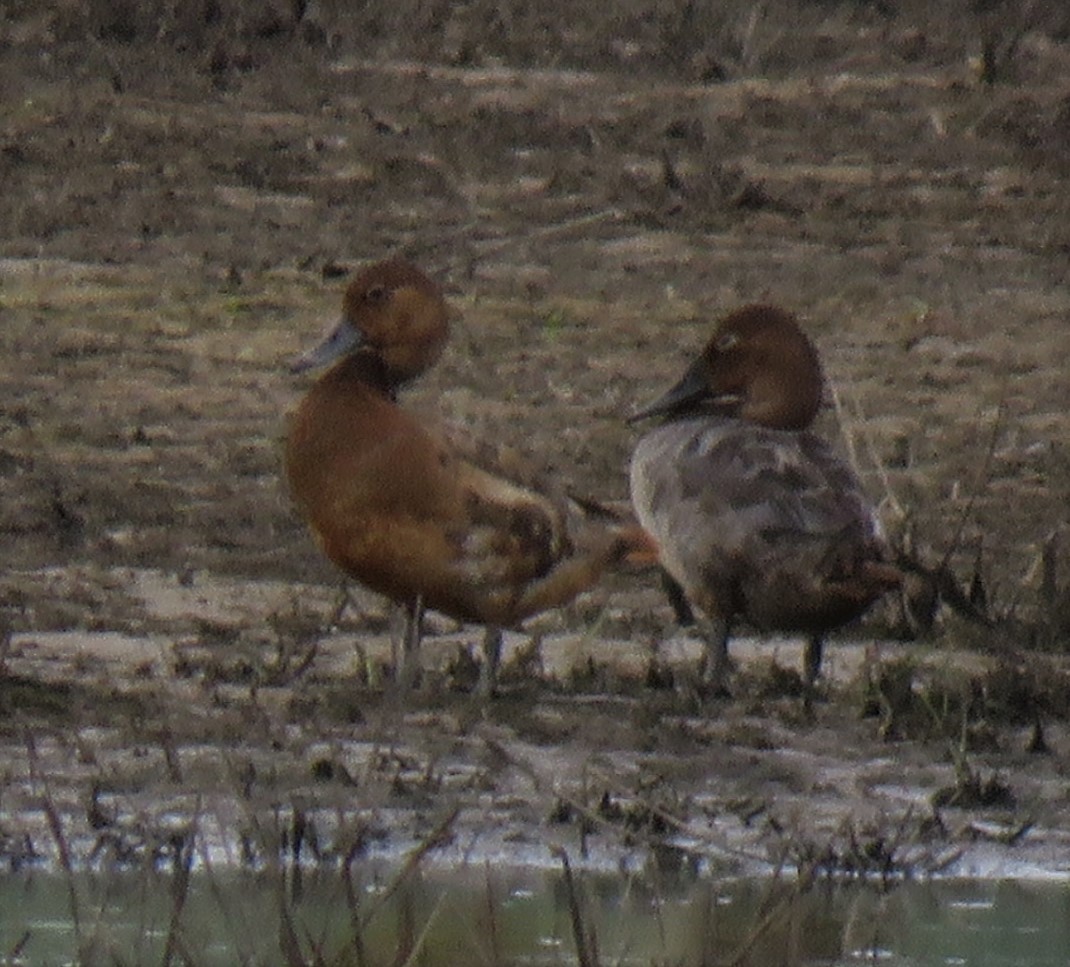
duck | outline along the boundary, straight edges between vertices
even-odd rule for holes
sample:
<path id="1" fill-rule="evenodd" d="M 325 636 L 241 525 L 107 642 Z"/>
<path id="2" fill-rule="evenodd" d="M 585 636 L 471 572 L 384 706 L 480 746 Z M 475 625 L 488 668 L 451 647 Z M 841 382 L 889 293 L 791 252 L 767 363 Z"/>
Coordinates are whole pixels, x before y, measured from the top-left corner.
<path id="1" fill-rule="evenodd" d="M 411 670 L 419 643 L 421 609 L 431 608 L 459 621 L 486 627 L 478 691 L 493 692 L 503 629 L 516 627 L 531 615 L 564 605 L 595 584 L 606 570 L 628 559 L 643 565 L 657 556 L 651 538 L 633 522 L 599 521 L 550 485 L 540 486 L 505 471 L 492 443 L 466 441 L 399 405 L 398 393 L 437 362 L 448 341 L 450 313 L 440 286 L 408 259 L 395 257 L 368 265 L 355 275 L 345 291 L 341 316 L 320 343 L 293 361 L 293 372 L 326 368 L 297 405 L 285 441 L 284 471 L 294 503 L 326 557 L 355 581 L 404 607 L 407 616 L 401 660 Z"/>
<path id="2" fill-rule="evenodd" d="M 733 624 L 743 619 L 760 632 L 804 634 L 803 687 L 808 708 L 821 667 L 824 640 L 829 632 L 861 616 L 881 595 L 899 586 L 903 575 L 893 563 L 877 515 L 855 474 L 811 428 L 822 404 L 824 381 L 818 352 L 792 313 L 775 305 L 751 304 L 730 312 L 679 380 L 666 393 L 631 415 L 628 422 L 659 421 L 635 444 L 630 465 L 630 495 L 638 522 L 654 538 L 663 568 L 703 618 L 704 649 L 699 680 L 713 693 L 725 693 L 729 668 L 728 643 Z"/>

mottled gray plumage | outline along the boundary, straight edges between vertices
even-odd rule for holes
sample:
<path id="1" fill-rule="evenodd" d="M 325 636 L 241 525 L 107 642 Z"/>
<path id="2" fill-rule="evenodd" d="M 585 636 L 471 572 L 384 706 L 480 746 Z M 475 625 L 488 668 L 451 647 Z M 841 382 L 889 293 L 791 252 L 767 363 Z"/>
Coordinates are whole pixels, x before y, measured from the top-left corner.
<path id="1" fill-rule="evenodd" d="M 868 561 L 881 559 L 880 528 L 852 472 L 812 433 L 769 429 L 734 419 L 700 418 L 669 423 L 643 436 L 633 455 L 630 487 L 640 524 L 659 542 L 663 567 L 682 585 L 690 600 L 705 611 L 739 613 L 760 630 L 810 631 L 849 621 L 860 609 L 857 589 L 842 586 Z"/>
<path id="2" fill-rule="evenodd" d="M 821 374 L 817 354 L 790 315 L 773 307 L 751 305 L 727 317 L 701 355 L 676 386 L 639 416 L 659 415 L 666 421 L 639 440 L 631 462 L 631 496 L 640 524 L 657 540 L 661 565 L 707 619 L 704 679 L 720 688 L 727 670 L 727 641 L 733 619 L 742 618 L 761 631 L 803 632 L 809 636 L 804 676 L 809 686 L 819 672 L 823 634 L 861 614 L 882 593 L 899 582 L 899 572 L 887 563 L 879 523 L 854 474 L 808 426 L 820 400 Z"/>

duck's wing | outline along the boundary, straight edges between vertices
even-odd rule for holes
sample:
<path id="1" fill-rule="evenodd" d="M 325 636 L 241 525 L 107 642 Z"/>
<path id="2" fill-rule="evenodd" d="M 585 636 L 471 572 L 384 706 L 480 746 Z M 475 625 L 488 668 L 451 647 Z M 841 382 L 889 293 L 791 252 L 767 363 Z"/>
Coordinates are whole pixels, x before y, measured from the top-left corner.
<path id="1" fill-rule="evenodd" d="M 656 551 L 650 535 L 643 532 L 629 501 L 606 500 L 577 492 L 565 476 L 549 469 L 516 446 L 486 440 L 472 435 L 450 424 L 438 423 L 434 430 L 447 448 L 472 470 L 472 479 L 479 479 L 482 490 L 490 494 L 498 493 L 506 500 L 533 501 L 556 521 L 563 537 L 560 544 L 566 543 L 579 552 L 584 552 L 592 541 L 596 545 L 603 544 L 606 532 L 623 536 L 628 544 L 627 562 L 635 566 L 645 566 L 656 563 Z"/>
<path id="2" fill-rule="evenodd" d="M 883 570 L 884 550 L 879 525 L 855 476 L 820 438 L 805 432 L 777 431 L 733 420 L 703 420 L 669 423 L 641 439 L 632 462 L 632 493 L 639 520 L 661 547 L 664 566 L 702 607 L 739 608 L 771 616 L 762 624 L 791 624 L 790 612 L 848 610 L 850 601 L 871 599 L 894 578 L 893 569 Z"/>
<path id="3" fill-rule="evenodd" d="M 808 433 L 774 430 L 734 420 L 721 421 L 695 420 L 667 424 L 644 437 L 637 446 L 632 460 L 632 497 L 640 521 L 656 534 L 670 527 L 679 537 L 689 530 L 735 552 L 758 534 L 776 540 L 785 535 L 829 536 L 850 528 L 861 534 L 878 534 L 879 526 L 856 477 L 820 438 Z"/>
<path id="4" fill-rule="evenodd" d="M 352 451 L 339 454 L 337 472 L 331 474 L 333 515 L 320 514 L 314 525 L 329 556 L 359 581 L 399 601 L 420 597 L 426 606 L 463 620 L 511 627 L 534 613 L 564 604 L 597 581 L 604 570 L 631 554 L 651 559 L 656 555 L 650 538 L 638 526 L 585 519 L 560 493 L 541 491 L 505 469 L 515 462 L 513 455 L 484 446 L 458 447 L 456 434 L 447 439 L 430 432 L 402 409 L 394 408 L 377 422 L 377 435 L 356 457 Z"/>
<path id="5" fill-rule="evenodd" d="M 522 455 L 513 450 L 470 444 L 458 462 L 457 482 L 463 493 L 465 515 L 458 532 L 458 566 L 484 587 L 493 588 L 487 604 L 500 615 L 498 623 L 513 624 L 534 613 L 564 604 L 597 582 L 606 569 L 626 560 L 631 564 L 649 564 L 657 559 L 656 545 L 631 514 L 614 514 L 597 502 L 575 501 L 558 480 L 549 479 Z"/>

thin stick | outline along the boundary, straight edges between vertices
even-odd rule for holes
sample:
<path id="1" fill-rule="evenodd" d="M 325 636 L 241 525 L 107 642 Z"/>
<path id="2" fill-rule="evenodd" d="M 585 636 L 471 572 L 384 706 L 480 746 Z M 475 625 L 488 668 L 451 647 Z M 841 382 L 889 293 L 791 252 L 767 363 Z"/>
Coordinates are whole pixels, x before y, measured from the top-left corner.
<path id="1" fill-rule="evenodd" d="M 957 549 L 967 522 L 984 485 L 990 481 L 989 475 L 994 456 L 998 435 L 1003 425 L 1003 419 L 1006 407 L 1006 391 L 1005 387 L 997 405 L 997 410 L 984 458 L 978 474 L 977 482 L 960 514 L 958 523 L 953 534 L 952 540 L 943 557 L 939 567 L 943 568 L 947 566 L 952 555 Z"/>
<path id="2" fill-rule="evenodd" d="M 861 475 L 861 469 L 851 429 L 855 424 L 864 426 L 865 421 L 860 404 L 855 400 L 856 411 L 853 423 L 849 421 L 839 393 L 834 383 L 828 379 L 828 385 L 841 434 L 848 452 L 848 459 L 856 474 Z M 862 437 L 866 447 L 866 451 L 881 480 L 888 504 L 892 507 L 895 514 L 901 520 L 908 516 L 892 489 L 886 466 L 877 454 L 869 433 L 863 433 Z"/>
<path id="3" fill-rule="evenodd" d="M 61 819 L 55 805 L 47 778 L 41 770 L 35 740 L 31 731 L 27 729 L 24 734 L 24 741 L 26 745 L 31 783 L 42 788 L 42 807 L 45 813 L 49 828 L 58 851 L 61 867 L 65 873 L 71 911 L 71 918 L 79 953 L 84 955 L 79 902 L 74 877 L 73 863 L 69 844 L 63 830 Z"/>
<path id="4" fill-rule="evenodd" d="M 584 926 L 582 912 L 567 852 L 562 846 L 550 846 L 551 852 L 561 861 L 569 906 L 577 959 L 580 967 L 597 967 L 598 963 L 597 950 L 594 938 L 588 936 Z"/>
<path id="5" fill-rule="evenodd" d="M 363 916 L 361 926 L 366 927 L 378 912 L 391 898 L 419 865 L 428 853 L 449 841 L 452 836 L 452 827 L 460 811 L 461 806 L 456 806 L 436 828 L 410 853 L 401 869 L 384 891 L 377 897 L 375 902 Z"/>

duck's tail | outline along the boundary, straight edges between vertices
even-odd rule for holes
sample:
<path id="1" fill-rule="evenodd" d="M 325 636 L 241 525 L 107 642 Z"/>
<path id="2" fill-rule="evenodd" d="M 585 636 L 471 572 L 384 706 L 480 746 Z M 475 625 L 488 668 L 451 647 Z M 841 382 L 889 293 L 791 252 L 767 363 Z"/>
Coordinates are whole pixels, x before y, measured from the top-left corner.
<path id="1" fill-rule="evenodd" d="M 863 582 L 881 593 L 898 588 L 904 580 L 904 575 L 901 569 L 895 565 L 881 560 L 867 560 L 862 562 L 859 568 L 858 578 Z"/>
<path id="2" fill-rule="evenodd" d="M 606 501 L 570 493 L 568 497 L 574 510 L 586 524 L 596 524 L 604 527 L 617 539 L 614 553 L 615 563 L 623 563 L 632 567 L 644 567 L 658 565 L 660 558 L 660 549 L 654 537 L 639 524 L 630 502 L 624 501 Z"/>
<path id="3" fill-rule="evenodd" d="M 622 547 L 621 561 L 631 567 L 645 567 L 657 565 L 660 560 L 660 548 L 654 537 L 637 523 L 621 529 L 618 534 Z"/>

